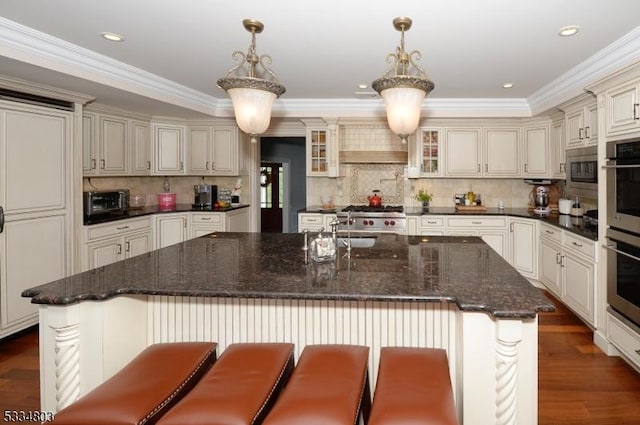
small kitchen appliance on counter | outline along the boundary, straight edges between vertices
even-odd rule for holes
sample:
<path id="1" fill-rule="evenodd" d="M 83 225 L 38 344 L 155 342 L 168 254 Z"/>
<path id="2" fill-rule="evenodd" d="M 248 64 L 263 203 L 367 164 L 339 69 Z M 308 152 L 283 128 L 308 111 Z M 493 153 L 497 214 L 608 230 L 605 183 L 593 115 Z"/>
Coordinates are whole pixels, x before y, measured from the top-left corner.
<path id="1" fill-rule="evenodd" d="M 544 179 L 526 179 L 524 182 L 533 186 L 529 196 L 529 210 L 533 210 L 536 214 L 547 214 L 551 212 L 558 212 L 559 208 L 559 202 L 561 190 L 558 186 L 556 181 Z M 544 191 L 547 195 L 546 205 L 542 206 L 541 203 L 543 203 L 542 199 L 536 199 L 540 188 L 544 188 L 539 191 Z"/>
<path id="2" fill-rule="evenodd" d="M 540 185 L 535 188 L 534 202 L 535 204 L 534 213 L 541 215 L 545 215 L 550 213 L 551 209 L 549 206 L 549 188 L 545 185 Z"/>
<path id="3" fill-rule="evenodd" d="M 128 211 L 130 195 L 128 189 L 121 189 L 119 190 L 93 191 L 87 191 L 83 192 L 83 207 L 85 219 L 94 218 L 97 216 L 118 215 L 124 214 Z"/>
<path id="4" fill-rule="evenodd" d="M 193 208 L 209 209 L 213 208 L 214 203 L 218 200 L 218 189 L 216 185 L 204 185 L 194 185 L 194 198 L 195 200 L 193 204 Z"/>

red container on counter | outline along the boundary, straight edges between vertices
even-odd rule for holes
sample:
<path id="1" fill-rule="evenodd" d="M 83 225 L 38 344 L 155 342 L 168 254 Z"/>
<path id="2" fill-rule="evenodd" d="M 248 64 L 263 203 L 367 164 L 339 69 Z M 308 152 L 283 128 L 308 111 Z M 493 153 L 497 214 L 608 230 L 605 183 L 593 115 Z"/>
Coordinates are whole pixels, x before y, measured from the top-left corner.
<path id="1" fill-rule="evenodd" d="M 162 210 L 175 209 L 176 203 L 176 193 L 158 193 L 157 195 L 159 208 Z"/>

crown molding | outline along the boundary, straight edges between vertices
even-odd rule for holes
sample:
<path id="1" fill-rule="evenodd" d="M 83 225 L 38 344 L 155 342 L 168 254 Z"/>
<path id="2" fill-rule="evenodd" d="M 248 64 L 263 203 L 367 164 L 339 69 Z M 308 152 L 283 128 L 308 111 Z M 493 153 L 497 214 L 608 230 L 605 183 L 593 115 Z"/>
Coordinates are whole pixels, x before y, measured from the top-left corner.
<path id="1" fill-rule="evenodd" d="M 535 92 L 527 99 L 533 115 L 544 112 L 585 92 L 587 86 L 615 71 L 630 65 L 640 59 L 640 25 L 622 37 Z"/>
<path id="2" fill-rule="evenodd" d="M 213 114 L 216 109 L 217 99 L 187 87 L 113 59 L 1 17 L 0 18 L 0 55 L 112 87 L 207 114 Z"/>
<path id="3" fill-rule="evenodd" d="M 105 56 L 0 17 L 0 55 L 87 80 L 216 117 L 234 117 L 230 99 L 219 99 Z M 584 92 L 586 86 L 612 72 L 640 59 L 640 26 L 534 93 L 528 99 L 470 98 L 427 98 L 423 105 L 421 116 L 428 118 L 465 117 L 531 117 L 546 111 Z M 377 118 L 385 116 L 383 99 L 277 99 L 273 107 L 273 117 L 350 117 Z"/>

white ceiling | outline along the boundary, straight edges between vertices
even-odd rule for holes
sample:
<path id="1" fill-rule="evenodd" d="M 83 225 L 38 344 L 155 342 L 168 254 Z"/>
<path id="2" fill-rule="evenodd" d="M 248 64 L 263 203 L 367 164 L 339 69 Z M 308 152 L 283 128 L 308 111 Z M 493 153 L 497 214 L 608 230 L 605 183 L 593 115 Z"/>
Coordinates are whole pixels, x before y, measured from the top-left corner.
<path id="1" fill-rule="evenodd" d="M 275 116 L 317 116 L 322 113 L 367 115 L 367 110 L 381 110 L 382 100 L 357 96 L 358 84 L 369 84 L 387 69 L 386 55 L 396 50 L 401 35 L 391 25 L 395 16 L 410 16 L 414 25 L 406 35 L 406 50 L 421 50 L 421 64 L 436 85 L 425 104 L 426 111 L 464 115 L 466 110 L 487 110 L 487 115 L 526 116 L 543 111 L 578 94 L 586 83 L 640 58 L 640 0 L 405 0 L 401 1 L 327 0 L 319 2 L 280 0 L 177 0 L 0 0 L 0 73 L 95 96 L 100 103 L 155 115 L 188 116 L 230 114 L 228 97 L 215 83 L 235 64 L 230 55 L 236 50 L 246 52 L 251 38 L 240 23 L 245 17 L 263 21 L 266 30 L 257 36 L 257 53 L 272 56 L 272 67 L 288 90 L 273 107 Z M 560 27 L 577 24 L 581 29 L 577 36 L 565 38 L 557 36 Z M 114 43 L 103 40 L 98 34 L 107 31 L 124 35 L 125 43 Z M 501 87 L 506 81 L 515 84 L 511 90 Z"/>

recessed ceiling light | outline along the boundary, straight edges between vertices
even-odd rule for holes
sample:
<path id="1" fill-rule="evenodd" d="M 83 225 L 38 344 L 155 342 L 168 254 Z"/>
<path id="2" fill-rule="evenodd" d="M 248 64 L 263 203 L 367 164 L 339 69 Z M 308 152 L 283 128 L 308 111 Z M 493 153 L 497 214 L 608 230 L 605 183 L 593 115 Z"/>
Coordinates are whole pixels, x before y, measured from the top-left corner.
<path id="1" fill-rule="evenodd" d="M 359 90 L 360 89 L 364 89 L 368 88 L 368 85 L 366 84 L 362 84 L 362 83 L 358 85 Z"/>
<path id="2" fill-rule="evenodd" d="M 579 27 L 575 25 L 569 25 L 571 26 L 566 26 L 560 29 L 558 35 L 564 37 L 572 36 L 578 33 L 579 29 Z"/>
<path id="3" fill-rule="evenodd" d="M 103 38 L 110 41 L 117 42 L 122 42 L 124 41 L 124 37 L 120 35 L 113 33 L 108 32 L 104 32 L 100 34 L 102 38 Z"/>
<path id="4" fill-rule="evenodd" d="M 504 83 L 503 86 L 503 88 L 508 89 L 513 87 L 513 83 Z"/>

